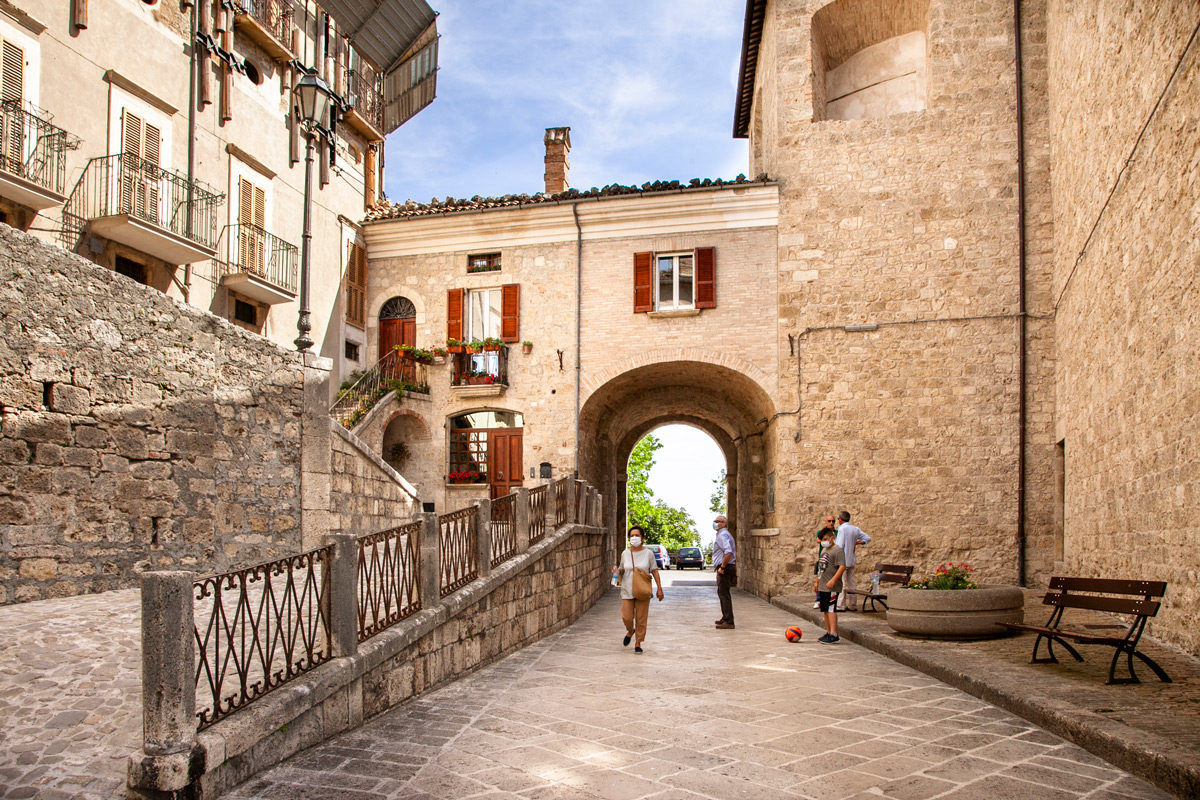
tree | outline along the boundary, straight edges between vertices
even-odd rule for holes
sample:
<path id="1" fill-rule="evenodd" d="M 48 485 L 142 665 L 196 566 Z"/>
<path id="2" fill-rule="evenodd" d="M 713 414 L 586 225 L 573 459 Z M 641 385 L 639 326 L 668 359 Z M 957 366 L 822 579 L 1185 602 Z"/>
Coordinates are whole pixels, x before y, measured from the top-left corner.
<path id="1" fill-rule="evenodd" d="M 726 514 L 726 501 L 727 491 L 726 478 L 727 480 L 726 470 L 722 468 L 717 478 L 714 479 L 714 492 L 710 498 L 710 511 L 722 515 Z"/>
<path id="2" fill-rule="evenodd" d="M 654 465 L 654 453 L 664 445 L 655 437 L 649 434 L 636 445 L 630 457 L 627 468 L 627 506 L 630 525 L 640 525 L 645 531 L 645 544 L 662 544 L 669 550 L 676 550 L 681 547 L 699 545 L 700 541 L 695 522 L 684 509 L 671 507 L 660 499 L 655 500 L 648 483 L 650 473 Z"/>

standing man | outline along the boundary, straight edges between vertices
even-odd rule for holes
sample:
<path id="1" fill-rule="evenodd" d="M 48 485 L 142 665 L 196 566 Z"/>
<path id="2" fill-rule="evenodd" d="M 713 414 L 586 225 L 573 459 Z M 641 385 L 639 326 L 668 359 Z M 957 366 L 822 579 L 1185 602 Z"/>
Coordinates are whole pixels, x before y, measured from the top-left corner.
<path id="1" fill-rule="evenodd" d="M 712 561 L 717 573 L 717 591 L 720 602 L 722 617 L 714 623 L 717 629 L 735 629 L 730 590 L 736 583 L 736 547 L 735 542 L 727 527 L 727 518 L 722 514 L 714 519 L 713 527 L 716 532 L 712 553 Z"/>
<path id="2" fill-rule="evenodd" d="M 871 538 L 863 531 L 849 522 L 850 516 L 849 512 L 842 510 L 839 515 L 841 523 L 838 528 L 835 544 L 844 551 L 845 559 L 845 570 L 842 577 L 843 589 L 838 595 L 836 607 L 836 611 L 843 612 L 847 611 L 847 597 L 855 588 L 856 545 L 866 545 L 871 542 Z"/>

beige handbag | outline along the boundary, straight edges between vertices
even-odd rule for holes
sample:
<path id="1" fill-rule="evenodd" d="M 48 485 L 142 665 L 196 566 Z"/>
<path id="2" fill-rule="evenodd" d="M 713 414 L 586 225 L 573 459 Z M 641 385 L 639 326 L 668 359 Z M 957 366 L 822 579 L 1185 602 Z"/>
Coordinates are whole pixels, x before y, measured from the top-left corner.
<path id="1" fill-rule="evenodd" d="M 632 550 L 630 550 L 630 562 L 633 569 L 632 580 L 632 592 L 634 600 L 649 600 L 652 595 L 652 581 L 650 573 L 635 566 L 636 562 Z"/>

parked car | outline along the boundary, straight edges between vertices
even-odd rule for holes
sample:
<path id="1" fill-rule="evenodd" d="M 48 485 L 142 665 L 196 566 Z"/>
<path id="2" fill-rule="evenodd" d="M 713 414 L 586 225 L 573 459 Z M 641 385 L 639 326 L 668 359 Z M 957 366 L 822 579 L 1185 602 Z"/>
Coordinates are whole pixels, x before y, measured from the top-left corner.
<path id="1" fill-rule="evenodd" d="M 658 569 L 662 570 L 669 569 L 669 556 L 665 546 L 658 544 L 646 544 L 646 548 L 652 551 L 654 555 Z"/>
<path id="2" fill-rule="evenodd" d="M 694 567 L 703 570 L 705 566 L 703 554 L 699 547 L 684 547 L 679 550 L 676 557 L 676 567 L 681 570 L 690 567 Z"/>

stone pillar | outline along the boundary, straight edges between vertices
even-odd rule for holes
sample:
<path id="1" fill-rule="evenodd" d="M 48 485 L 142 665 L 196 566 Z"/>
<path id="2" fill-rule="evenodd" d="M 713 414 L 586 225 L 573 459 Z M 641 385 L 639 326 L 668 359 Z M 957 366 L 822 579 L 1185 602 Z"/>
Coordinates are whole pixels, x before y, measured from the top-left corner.
<path id="1" fill-rule="evenodd" d="M 567 508 L 567 524 L 574 522 L 576 497 L 578 490 L 578 482 L 572 478 L 568 478 L 566 485 L 567 492 L 566 496 Z"/>
<path id="2" fill-rule="evenodd" d="M 529 489 L 524 487 L 518 487 L 516 491 L 517 496 L 514 502 L 514 517 L 515 551 L 517 555 L 528 551 L 530 540 L 530 526 Z"/>
<path id="3" fill-rule="evenodd" d="M 569 151 L 571 146 L 569 133 L 570 127 L 547 128 L 544 136 L 545 152 L 545 172 L 544 177 L 546 194 L 554 194 L 565 191 L 569 186 Z"/>
<path id="4" fill-rule="evenodd" d="M 440 538 L 438 517 L 437 513 L 421 513 L 420 517 L 422 524 L 419 555 L 420 585 L 420 598 L 423 610 L 431 608 L 440 601 Z"/>
<path id="5" fill-rule="evenodd" d="M 182 571 L 144 572 L 141 577 L 143 750 L 130 756 L 128 764 L 128 783 L 132 788 L 163 792 L 176 792 L 187 788 L 203 771 L 203 751 L 197 745 L 194 614 L 193 609 L 193 573 Z"/>
<path id="6" fill-rule="evenodd" d="M 332 473 L 332 432 L 329 425 L 338 424 L 328 416 L 330 401 L 329 378 L 333 363 L 331 359 L 306 354 L 304 372 L 304 407 L 301 420 L 302 431 L 301 450 L 301 534 L 300 551 L 307 551 L 321 546 L 334 528 L 330 505 Z"/>
<path id="7" fill-rule="evenodd" d="M 330 620 L 332 651 L 333 657 L 347 657 L 356 654 L 358 641 L 358 594 L 357 589 L 358 567 L 358 537 L 352 534 L 333 534 L 329 538 L 333 551 L 329 582 L 330 600 Z"/>
<path id="8" fill-rule="evenodd" d="M 556 531 L 556 504 L 554 490 L 554 481 L 547 481 L 546 488 L 545 503 L 544 508 L 546 519 L 544 529 L 546 537 Z"/>
<path id="9" fill-rule="evenodd" d="M 488 575 L 491 570 L 491 561 L 492 555 L 490 518 L 491 520 L 491 500 L 486 498 L 477 502 L 478 510 L 476 520 L 477 566 L 477 572 L 480 577 Z"/>

